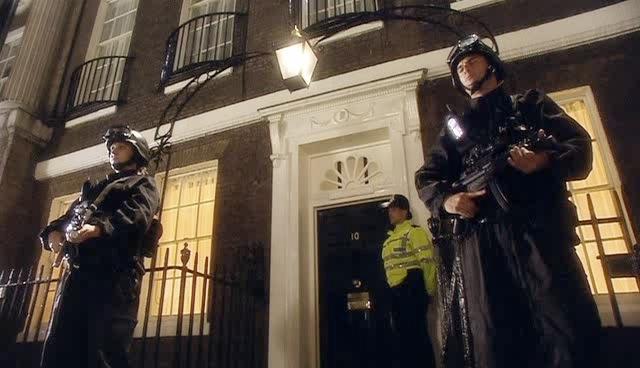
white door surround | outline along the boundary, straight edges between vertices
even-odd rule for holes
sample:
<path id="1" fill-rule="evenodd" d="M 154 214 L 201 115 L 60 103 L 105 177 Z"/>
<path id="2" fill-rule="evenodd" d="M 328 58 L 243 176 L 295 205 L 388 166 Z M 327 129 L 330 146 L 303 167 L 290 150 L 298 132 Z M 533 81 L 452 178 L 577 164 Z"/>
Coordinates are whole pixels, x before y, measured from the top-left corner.
<path id="1" fill-rule="evenodd" d="M 392 77 L 258 110 L 269 121 L 272 147 L 273 173 L 269 326 L 269 342 L 268 355 L 270 368 L 318 368 L 320 360 L 318 318 L 316 229 L 315 218 L 317 209 L 403 193 L 410 199 L 416 224 L 425 225 L 428 213 L 418 197 L 413 182 L 414 173 L 423 163 L 417 95 L 418 86 L 426 77 L 426 70 L 422 69 Z"/>

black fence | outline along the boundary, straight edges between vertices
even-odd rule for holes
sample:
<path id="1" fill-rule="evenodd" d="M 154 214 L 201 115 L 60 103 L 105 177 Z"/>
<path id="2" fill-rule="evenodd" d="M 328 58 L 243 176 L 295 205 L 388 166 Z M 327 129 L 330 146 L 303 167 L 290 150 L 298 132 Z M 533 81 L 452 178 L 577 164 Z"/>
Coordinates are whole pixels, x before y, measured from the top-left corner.
<path id="1" fill-rule="evenodd" d="M 87 61 L 75 69 L 71 77 L 66 107 L 66 113 L 67 117 L 72 117 L 122 102 L 120 96 L 120 89 L 122 82 L 126 64 L 130 57 L 122 56 L 112 56 L 108 57 L 102 57 Z"/>
<path id="2" fill-rule="evenodd" d="M 144 277 L 138 317 L 139 321 L 129 357 L 134 367 L 266 367 L 267 301 L 265 283 L 264 248 L 259 244 L 239 253 L 235 265 L 214 272 L 210 270 L 209 258 L 200 259 L 198 253 L 191 259 L 191 253 L 186 244 L 180 253 L 180 266 L 171 265 L 168 250 L 156 259 L 152 259 Z M 43 265 L 37 270 L 33 267 L 0 272 L 0 323 L 5 340 L 5 346 L 0 345 L 0 361 L 3 367 L 38 367 L 47 321 L 50 317 L 59 279 L 55 277 L 53 268 L 48 268 Z M 63 270 L 61 277 L 66 277 L 67 270 Z M 6 343 L 8 335 L 11 342 Z"/>
<path id="3" fill-rule="evenodd" d="M 247 14 L 242 12 L 221 12 L 206 14 L 189 20 L 172 32 L 167 41 L 165 59 L 160 82 L 165 85 L 209 71 L 217 70 L 221 62 L 231 57 L 236 56 L 244 52 L 246 34 Z"/>

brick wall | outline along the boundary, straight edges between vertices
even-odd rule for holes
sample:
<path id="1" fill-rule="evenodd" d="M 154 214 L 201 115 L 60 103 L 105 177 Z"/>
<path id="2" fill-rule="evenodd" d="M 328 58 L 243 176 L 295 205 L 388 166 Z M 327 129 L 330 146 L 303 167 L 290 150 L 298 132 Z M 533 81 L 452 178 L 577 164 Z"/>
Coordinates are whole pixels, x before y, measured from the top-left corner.
<path id="1" fill-rule="evenodd" d="M 35 183 L 32 174 L 35 168 L 35 163 L 32 159 L 37 149 L 33 144 L 18 134 L 14 134 L 10 139 L 12 140 L 4 174 L 0 183 L 1 202 L 0 207 L 0 235 L 0 270 L 15 265 L 23 264 L 28 260 L 24 258 L 24 248 L 29 249 L 34 240 L 34 232 L 37 226 L 32 210 L 38 201 L 32 196 Z"/>
<path id="2" fill-rule="evenodd" d="M 100 134 L 107 126 L 124 122 L 144 130 L 153 126 L 172 96 L 165 96 L 159 85 L 167 36 L 178 27 L 181 0 L 158 1 L 140 0 L 130 53 L 135 59 L 129 64 L 128 73 L 121 92 L 128 102 L 119 106 L 117 114 L 70 129 L 59 129 L 50 145 L 39 160 L 50 158 L 98 143 Z M 454 42 L 456 37 L 432 26 L 423 26 L 407 22 L 391 22 L 382 30 L 370 32 L 354 38 L 335 42 L 320 48 L 321 58 L 313 79 L 321 79 L 392 60 L 449 46 Z M 186 117 L 216 108 L 284 89 L 274 57 L 252 61 L 235 70 L 233 74 L 212 82 L 203 88 L 187 106 L 180 117 Z M 510 31 L 558 19 L 618 2 L 611 0 L 573 0 L 561 2 L 546 0 L 547 7 L 539 1 L 511 0 L 497 5 L 480 8 L 470 12 L 489 24 L 496 34 Z M 247 51 L 272 51 L 286 43 L 290 36 L 287 8 L 289 1 L 281 0 L 266 1 L 249 1 L 249 10 Z M 98 0 L 87 0 L 68 68 L 72 69 L 84 62 L 97 10 Z"/>

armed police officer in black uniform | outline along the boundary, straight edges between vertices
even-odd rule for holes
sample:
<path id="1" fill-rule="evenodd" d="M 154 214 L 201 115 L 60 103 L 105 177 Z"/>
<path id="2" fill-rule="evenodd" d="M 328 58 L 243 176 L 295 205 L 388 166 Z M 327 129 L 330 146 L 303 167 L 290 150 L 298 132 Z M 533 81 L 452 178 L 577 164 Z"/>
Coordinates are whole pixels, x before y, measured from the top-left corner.
<path id="1" fill-rule="evenodd" d="M 495 51 L 473 35 L 460 41 L 452 50 L 447 61 L 450 67 L 454 86 L 471 99 L 461 117 L 453 113 L 447 116 L 445 126 L 422 168 L 416 172 L 416 188 L 432 214 L 430 222 L 442 259 L 439 276 L 443 326 L 443 354 L 445 366 L 494 368 L 509 367 L 543 367 L 564 368 L 597 366 L 598 339 L 600 319 L 584 273 L 573 247 L 579 243 L 575 233 L 577 217 L 575 208 L 568 199 L 566 181 L 584 179 L 591 170 L 592 155 L 590 138 L 587 132 L 546 95 L 538 90 L 530 90 L 520 95 L 510 96 L 503 90 L 504 66 Z"/>
<path id="2" fill-rule="evenodd" d="M 106 179 L 94 184 L 87 181 L 83 187 L 81 197 L 75 201 L 65 215 L 49 224 L 40 235 L 41 242 L 46 250 L 65 253 L 69 272 L 65 273 L 57 294 L 42 357 L 42 367 L 128 367 L 127 353 L 136 322 L 141 280 L 144 272 L 142 257 L 153 251 L 150 247 L 159 237 L 153 233 L 159 226 L 154 216 L 159 207 L 159 194 L 154 179 L 145 172 L 150 156 L 148 144 L 140 133 L 127 127 L 116 127 L 108 130 L 104 137 L 113 171 Z"/>

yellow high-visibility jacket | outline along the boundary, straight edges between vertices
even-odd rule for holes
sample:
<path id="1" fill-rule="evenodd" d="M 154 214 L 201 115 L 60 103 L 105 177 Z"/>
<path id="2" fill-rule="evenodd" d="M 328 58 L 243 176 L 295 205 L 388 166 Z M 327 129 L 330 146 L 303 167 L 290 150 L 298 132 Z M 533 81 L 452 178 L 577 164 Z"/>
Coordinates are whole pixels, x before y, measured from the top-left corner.
<path id="1" fill-rule="evenodd" d="M 394 230 L 388 232 L 389 237 L 384 243 L 382 250 L 382 257 L 388 284 L 392 287 L 399 285 L 406 278 L 408 269 L 422 269 L 427 293 L 432 296 L 435 295 L 437 284 L 436 277 L 437 265 L 434 253 L 434 248 L 431 237 L 427 231 L 421 227 L 412 225 L 410 221 L 407 220 L 395 226 Z"/>

